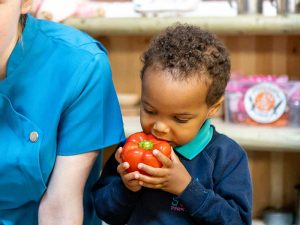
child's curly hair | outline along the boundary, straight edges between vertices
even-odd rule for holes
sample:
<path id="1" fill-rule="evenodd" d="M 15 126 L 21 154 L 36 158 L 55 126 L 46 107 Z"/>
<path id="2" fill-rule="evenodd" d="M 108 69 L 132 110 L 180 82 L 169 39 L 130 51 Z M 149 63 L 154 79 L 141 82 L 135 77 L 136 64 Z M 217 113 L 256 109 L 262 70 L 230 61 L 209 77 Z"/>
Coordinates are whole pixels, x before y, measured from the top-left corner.
<path id="1" fill-rule="evenodd" d="M 210 106 L 217 102 L 224 93 L 228 81 L 230 77 L 230 60 L 229 55 L 223 43 L 212 33 L 202 30 L 196 26 L 185 24 L 180 24 L 178 23 L 169 27 L 153 39 L 148 49 L 144 53 L 142 57 L 143 67 L 141 71 L 141 77 L 142 79 L 147 69 L 151 67 L 153 69 L 166 70 L 172 74 L 174 80 L 187 80 L 192 77 L 199 76 L 199 79 L 208 79 L 210 85 L 206 101 L 209 107 Z"/>

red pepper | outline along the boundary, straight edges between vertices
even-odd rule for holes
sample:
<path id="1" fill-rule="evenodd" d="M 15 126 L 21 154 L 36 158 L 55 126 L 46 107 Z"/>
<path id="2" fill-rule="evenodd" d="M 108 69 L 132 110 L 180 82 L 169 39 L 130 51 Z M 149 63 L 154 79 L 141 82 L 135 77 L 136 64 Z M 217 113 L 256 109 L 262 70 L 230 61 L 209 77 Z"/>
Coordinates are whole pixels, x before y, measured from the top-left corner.
<path id="1" fill-rule="evenodd" d="M 156 138 L 150 134 L 146 134 L 142 132 L 138 132 L 129 136 L 123 148 L 121 156 L 123 162 L 128 162 L 130 166 L 127 170 L 127 172 L 139 171 L 140 173 L 145 174 L 145 171 L 139 170 L 137 166 L 139 163 L 143 163 L 153 167 L 159 168 L 162 167 L 162 163 L 153 155 L 152 150 L 156 149 L 160 151 L 165 155 L 170 158 L 171 152 L 171 147 L 169 143 L 165 141 Z"/>

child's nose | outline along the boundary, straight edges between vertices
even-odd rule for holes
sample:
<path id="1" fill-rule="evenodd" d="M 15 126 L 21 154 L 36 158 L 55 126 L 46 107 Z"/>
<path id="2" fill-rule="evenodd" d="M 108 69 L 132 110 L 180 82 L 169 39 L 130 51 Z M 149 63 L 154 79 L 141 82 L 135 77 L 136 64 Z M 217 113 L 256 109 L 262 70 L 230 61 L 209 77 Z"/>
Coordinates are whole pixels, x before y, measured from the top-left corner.
<path id="1" fill-rule="evenodd" d="M 158 136 L 168 133 L 170 129 L 168 128 L 170 127 L 166 126 L 168 125 L 162 122 L 158 121 L 154 123 L 153 128 L 154 134 L 156 134 Z"/>

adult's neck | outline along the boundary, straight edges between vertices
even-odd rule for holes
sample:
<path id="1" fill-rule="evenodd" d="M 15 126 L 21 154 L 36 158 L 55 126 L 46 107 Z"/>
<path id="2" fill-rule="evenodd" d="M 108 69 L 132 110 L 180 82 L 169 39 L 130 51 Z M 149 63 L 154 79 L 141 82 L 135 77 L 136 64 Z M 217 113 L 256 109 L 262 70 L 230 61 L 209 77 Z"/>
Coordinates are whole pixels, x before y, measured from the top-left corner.
<path id="1" fill-rule="evenodd" d="M 22 27 L 18 26 L 16 34 L 10 41 L 8 44 L 7 48 L 5 48 L 3 52 L 0 53 L 0 80 L 1 80 L 5 79 L 7 67 L 7 63 L 10 56 L 18 40 L 20 35 L 21 28 Z"/>

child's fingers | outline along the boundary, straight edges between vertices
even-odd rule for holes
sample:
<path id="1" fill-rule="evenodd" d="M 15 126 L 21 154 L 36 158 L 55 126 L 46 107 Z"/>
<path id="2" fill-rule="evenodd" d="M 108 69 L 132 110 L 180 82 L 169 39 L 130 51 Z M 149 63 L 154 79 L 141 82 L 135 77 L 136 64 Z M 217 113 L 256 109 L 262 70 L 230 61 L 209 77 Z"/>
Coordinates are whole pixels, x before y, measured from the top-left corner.
<path id="1" fill-rule="evenodd" d="M 156 158 L 162 163 L 164 167 L 166 167 L 170 168 L 172 165 L 172 161 L 166 156 L 158 150 L 154 149 L 156 150 L 153 150 L 153 156 L 154 154 Z"/>
<path id="2" fill-rule="evenodd" d="M 120 163 L 122 163 L 121 155 L 122 149 L 122 147 L 119 147 L 116 152 L 115 155 L 115 159 Z"/>
<path id="3" fill-rule="evenodd" d="M 128 189 L 135 192 L 140 190 L 141 189 L 141 185 L 139 183 L 139 174 L 140 176 L 139 172 L 135 171 L 137 172 L 133 172 L 131 173 L 125 174 L 122 176 L 121 177 L 124 184 Z"/>
<path id="4" fill-rule="evenodd" d="M 152 188 L 162 188 L 165 181 L 166 180 L 162 177 L 154 177 L 141 174 L 139 176 L 139 184 L 142 186 Z"/>
<path id="5" fill-rule="evenodd" d="M 127 162 L 123 162 L 125 163 L 120 163 L 117 168 L 117 172 L 121 175 L 123 175 L 127 173 L 126 171 L 129 167 L 129 163 Z"/>
<path id="6" fill-rule="evenodd" d="M 178 157 L 172 147 L 171 155 L 171 159 L 173 162 L 177 162 L 180 161 Z"/>
<path id="7" fill-rule="evenodd" d="M 166 173 L 165 169 L 161 168 L 155 168 L 151 166 L 141 163 L 139 163 L 138 166 L 139 169 L 144 171 L 148 174 L 153 177 L 162 177 L 166 175 Z"/>
<path id="8" fill-rule="evenodd" d="M 135 171 L 136 172 L 132 172 L 124 175 L 123 178 L 125 180 L 128 182 L 134 180 L 136 180 L 140 178 L 140 176 L 139 172 Z"/>
<path id="9" fill-rule="evenodd" d="M 138 180 L 132 180 L 130 181 L 125 183 L 125 186 L 130 190 L 134 192 L 136 192 L 142 189 L 141 188 L 142 186 L 140 185 Z"/>
<path id="10" fill-rule="evenodd" d="M 156 189 L 162 189 L 163 187 L 163 185 L 161 184 L 155 184 L 145 183 L 141 181 L 139 181 L 139 185 L 140 185 L 147 188 Z"/>

